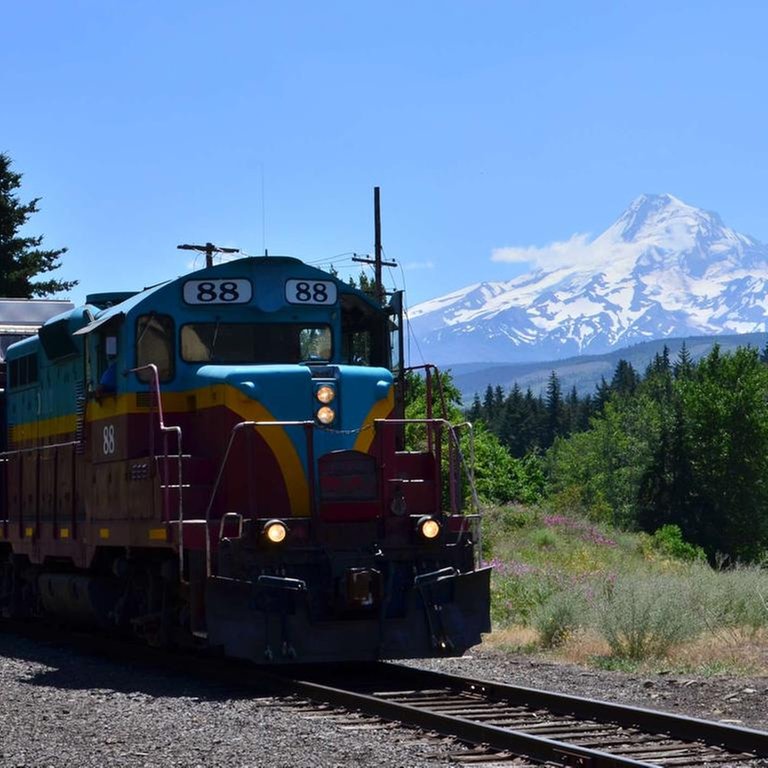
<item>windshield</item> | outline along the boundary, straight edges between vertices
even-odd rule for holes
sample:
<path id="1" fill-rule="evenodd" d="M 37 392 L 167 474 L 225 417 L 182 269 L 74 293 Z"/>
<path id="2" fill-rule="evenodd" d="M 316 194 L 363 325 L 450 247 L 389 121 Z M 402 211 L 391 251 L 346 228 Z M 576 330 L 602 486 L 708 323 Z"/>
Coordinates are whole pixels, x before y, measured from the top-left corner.
<path id="1" fill-rule="evenodd" d="M 258 364 L 313 362 L 329 362 L 332 354 L 332 335 L 330 326 L 325 325 L 283 324 L 241 324 L 209 322 L 188 324 L 181 328 L 181 357 L 187 362 Z"/>

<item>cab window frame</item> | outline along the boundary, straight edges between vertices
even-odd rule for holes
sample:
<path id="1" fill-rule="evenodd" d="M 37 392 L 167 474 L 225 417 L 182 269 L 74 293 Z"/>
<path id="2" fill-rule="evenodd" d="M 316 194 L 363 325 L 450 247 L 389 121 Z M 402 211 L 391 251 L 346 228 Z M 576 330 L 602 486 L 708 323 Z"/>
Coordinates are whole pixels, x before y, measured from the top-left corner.
<path id="1" fill-rule="evenodd" d="M 158 369 L 158 377 L 159 383 L 167 383 L 173 380 L 176 374 L 176 323 L 174 318 L 171 314 L 152 311 L 142 314 L 136 318 L 135 329 L 134 356 L 136 368 L 155 363 Z M 162 370 L 154 360 L 142 360 L 140 354 L 140 344 L 148 330 L 148 325 L 151 320 L 157 321 L 162 324 L 167 324 L 164 329 L 167 342 L 168 359 L 169 365 L 167 371 Z M 149 370 L 135 371 L 138 380 L 143 383 L 152 383 L 153 378 Z M 146 321 L 147 325 L 142 329 L 142 321 Z"/>
<path id="2" fill-rule="evenodd" d="M 335 334 L 333 324 L 329 322 L 315 322 L 279 321 L 255 323 L 251 322 L 228 322 L 206 320 L 186 322 L 179 329 L 179 355 L 182 362 L 192 365 L 206 364 L 213 365 L 259 365 L 282 364 L 294 365 L 304 363 L 321 362 L 327 364 L 333 362 L 335 351 Z M 297 359 L 285 360 L 277 356 L 267 359 L 254 359 L 254 356 L 247 356 L 218 360 L 210 356 L 206 358 L 201 354 L 193 357 L 185 347 L 185 343 L 193 343 L 193 338 L 185 342 L 185 335 L 190 328 L 194 334 L 196 327 L 216 328 L 229 330 L 237 327 L 250 328 L 252 333 L 265 333 L 270 328 L 279 327 L 285 329 L 296 328 L 296 342 L 299 346 Z M 323 330 L 327 332 L 330 347 L 328 356 L 301 357 L 301 333 L 310 330 Z M 196 341 L 208 350 L 205 341 L 198 335 Z"/>

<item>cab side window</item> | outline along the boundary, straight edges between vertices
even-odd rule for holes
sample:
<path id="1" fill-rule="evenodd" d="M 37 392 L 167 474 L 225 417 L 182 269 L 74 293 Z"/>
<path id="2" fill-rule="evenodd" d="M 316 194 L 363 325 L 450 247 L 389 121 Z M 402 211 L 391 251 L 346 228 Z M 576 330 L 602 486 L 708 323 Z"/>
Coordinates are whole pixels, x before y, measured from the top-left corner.
<path id="1" fill-rule="evenodd" d="M 346 294 L 341 297 L 342 352 L 342 362 L 353 365 L 389 367 L 387 340 L 385 334 L 385 316 L 358 297 L 350 294 Z"/>
<path id="2" fill-rule="evenodd" d="M 153 363 L 157 368 L 160 381 L 165 382 L 170 381 L 174 375 L 174 345 L 175 325 L 172 317 L 154 313 L 141 316 L 137 319 L 136 338 L 136 367 L 139 368 Z M 137 376 L 140 381 L 147 383 L 151 382 L 153 378 L 151 370 L 137 371 Z"/>

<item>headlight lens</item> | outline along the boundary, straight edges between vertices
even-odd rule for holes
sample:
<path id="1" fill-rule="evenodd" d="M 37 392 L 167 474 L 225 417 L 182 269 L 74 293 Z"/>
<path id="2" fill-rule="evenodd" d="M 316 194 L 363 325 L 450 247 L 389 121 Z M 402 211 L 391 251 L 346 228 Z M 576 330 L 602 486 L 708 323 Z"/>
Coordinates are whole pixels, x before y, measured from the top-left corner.
<path id="1" fill-rule="evenodd" d="M 334 400 L 335 396 L 335 390 L 329 386 L 325 385 L 318 388 L 316 392 L 316 396 L 317 400 L 326 405 L 330 403 Z"/>
<path id="2" fill-rule="evenodd" d="M 333 409 L 327 406 L 324 406 L 319 409 L 317 413 L 317 418 L 320 423 L 325 425 L 329 425 L 334 421 L 335 417 L 335 413 Z"/>
<path id="3" fill-rule="evenodd" d="M 279 520 L 271 520 L 264 525 L 263 532 L 265 538 L 272 544 L 280 544 L 287 538 L 287 530 L 286 524 Z"/>
<path id="4" fill-rule="evenodd" d="M 418 528 L 420 535 L 428 540 L 433 540 L 437 538 L 441 531 L 441 525 L 435 518 L 427 517 L 419 521 Z"/>

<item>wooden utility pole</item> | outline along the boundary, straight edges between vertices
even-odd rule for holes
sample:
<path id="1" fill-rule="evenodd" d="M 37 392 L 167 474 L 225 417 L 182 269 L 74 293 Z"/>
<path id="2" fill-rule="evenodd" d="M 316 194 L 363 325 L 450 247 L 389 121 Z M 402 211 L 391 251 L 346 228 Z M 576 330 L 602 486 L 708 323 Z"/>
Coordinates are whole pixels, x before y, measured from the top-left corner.
<path id="1" fill-rule="evenodd" d="M 188 250 L 193 250 L 198 252 L 202 252 L 206 254 L 206 267 L 213 267 L 213 253 L 239 253 L 241 249 L 235 248 L 231 248 L 219 247 L 208 241 L 205 245 L 182 244 L 177 245 L 177 249 Z"/>
<path id="2" fill-rule="evenodd" d="M 384 304 L 384 295 L 382 275 L 382 255 L 381 232 L 380 192 L 380 187 L 374 186 L 374 215 L 375 241 L 375 282 L 379 303 Z"/>
<path id="3" fill-rule="evenodd" d="M 374 288 L 376 296 L 380 304 L 384 305 L 386 294 L 383 284 L 382 271 L 383 266 L 393 267 L 397 266 L 396 262 L 383 262 L 382 257 L 381 228 L 380 199 L 380 189 L 377 185 L 374 189 L 374 220 L 375 236 L 374 259 L 354 256 L 352 261 L 374 265 Z"/>

